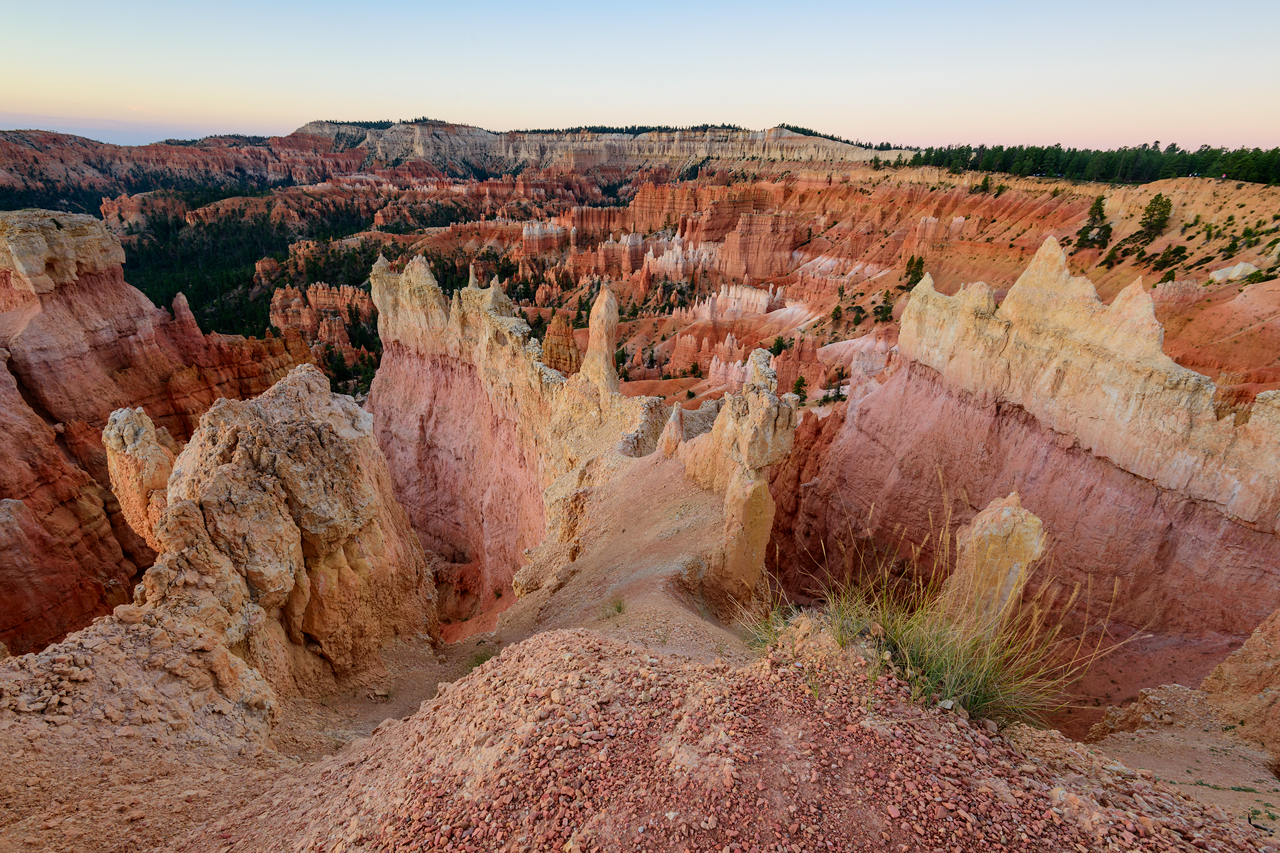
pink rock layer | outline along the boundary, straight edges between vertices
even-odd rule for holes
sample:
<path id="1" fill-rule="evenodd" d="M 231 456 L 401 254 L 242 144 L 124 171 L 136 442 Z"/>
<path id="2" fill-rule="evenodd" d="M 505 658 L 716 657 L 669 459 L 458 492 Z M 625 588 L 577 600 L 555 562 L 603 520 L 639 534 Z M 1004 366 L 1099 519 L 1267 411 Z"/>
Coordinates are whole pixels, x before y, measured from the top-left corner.
<path id="1" fill-rule="evenodd" d="M 463 621 L 495 606 L 525 562 L 526 551 L 542 542 L 548 522 L 543 492 L 556 479 L 605 452 L 623 447 L 630 456 L 655 446 L 667 414 L 657 400 L 628 398 L 619 394 L 613 355 L 616 344 L 617 302 L 607 288 L 601 291 L 591 315 L 591 343 L 577 373 L 568 379 L 545 366 L 540 347 L 528 338 L 530 330 L 498 287 L 461 289 L 448 304 L 425 261 L 417 257 L 398 275 L 383 258 L 373 267 L 372 282 L 384 355 L 368 401 L 380 445 L 386 455 L 396 494 L 427 549 L 455 565 L 437 580 L 441 621 Z"/>

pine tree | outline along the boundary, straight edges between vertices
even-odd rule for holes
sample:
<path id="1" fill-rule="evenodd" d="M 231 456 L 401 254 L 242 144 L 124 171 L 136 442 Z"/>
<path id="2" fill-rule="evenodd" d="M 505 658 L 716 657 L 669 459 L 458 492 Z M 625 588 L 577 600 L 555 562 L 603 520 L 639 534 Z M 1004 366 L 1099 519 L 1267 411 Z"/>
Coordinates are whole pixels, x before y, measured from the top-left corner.
<path id="1" fill-rule="evenodd" d="M 1158 192 L 1145 209 L 1140 223 L 1140 227 L 1143 234 L 1149 240 L 1153 239 L 1163 233 L 1170 217 L 1172 208 L 1172 201 Z"/>
<path id="2" fill-rule="evenodd" d="M 1106 248 L 1111 236 L 1111 225 L 1105 221 L 1105 201 L 1104 196 L 1098 195 L 1090 207 L 1086 222 L 1076 234 L 1076 245 L 1078 249 L 1095 248 L 1101 249 Z"/>
<path id="3" fill-rule="evenodd" d="M 792 391 L 799 399 L 802 406 L 807 398 L 807 390 L 806 392 L 807 383 L 806 378 L 802 375 L 797 377 L 793 385 Z"/>

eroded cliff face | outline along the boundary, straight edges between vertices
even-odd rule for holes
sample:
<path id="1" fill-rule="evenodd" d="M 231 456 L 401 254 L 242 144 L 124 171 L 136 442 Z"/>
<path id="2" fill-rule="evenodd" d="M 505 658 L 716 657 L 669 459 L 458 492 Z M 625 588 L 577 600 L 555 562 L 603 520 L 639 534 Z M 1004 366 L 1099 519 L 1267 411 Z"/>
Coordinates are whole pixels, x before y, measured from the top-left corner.
<path id="1" fill-rule="evenodd" d="M 161 554 L 134 595 L 137 603 L 187 615 L 223 632 L 228 646 L 236 649 L 282 694 L 315 694 L 370 665 L 374 653 L 390 637 L 404 633 L 437 635 L 433 575 L 406 515 L 392 495 L 390 475 L 374 436 L 372 418 L 348 397 L 332 394 L 321 371 L 305 364 L 257 398 L 247 401 L 220 400 L 202 417 L 200 427 L 176 459 L 157 442 L 150 420 L 139 409 L 114 412 L 105 433 L 113 485 L 131 523 Z M 156 484 L 167 482 L 162 495 Z"/>
<path id="2" fill-rule="evenodd" d="M 235 137 L 209 137 L 193 145 L 154 144 L 139 146 L 121 146 L 54 132 L 17 130 L 0 132 L 0 161 L 5 167 L 4 184 L 27 189 L 90 188 L 119 192 L 126 182 L 147 174 L 214 184 L 251 178 L 264 182 L 276 182 L 289 178 L 299 183 L 320 182 L 331 175 L 355 173 L 365 160 L 365 152 L 335 150 L 331 140 L 319 136 L 300 134 L 272 138 L 266 145 L 254 145 Z"/>
<path id="3" fill-rule="evenodd" d="M 185 440 L 202 414 L 218 397 L 241 398 L 263 392 L 294 365 L 311 360 L 310 354 L 296 335 L 262 341 L 201 333 L 182 296 L 175 299 L 173 315 L 157 308 L 122 278 L 123 251 L 117 238 L 92 217 L 31 210 L 0 214 L 0 351 L 6 368 L 0 376 L 0 416 L 7 428 L 0 442 L 0 498 L 23 503 L 24 508 L 12 507 L 0 536 L 0 640 L 19 653 L 47 644 L 128 598 L 139 568 L 150 564 L 155 552 L 125 524 L 111 490 L 101 432 L 111 411 L 121 407 L 144 407 L 165 435 Z"/>
<path id="4" fill-rule="evenodd" d="M 638 457 L 655 448 L 665 415 L 657 400 L 620 396 L 612 357 L 616 345 L 617 303 L 609 289 L 602 289 L 591 313 L 591 342 L 578 373 L 568 379 L 543 364 L 542 349 L 499 288 L 464 287 L 448 303 L 425 261 L 418 257 L 398 275 L 382 259 L 373 269 L 372 282 L 384 355 L 368 401 L 379 440 L 387 456 L 396 494 L 427 548 L 455 564 L 439 578 L 442 617 L 462 621 L 495 604 L 525 561 L 524 551 L 544 541 L 548 515 L 543 493 L 553 482 L 611 450 Z"/>
<path id="5" fill-rule="evenodd" d="M 441 122 L 399 123 L 387 128 L 366 128 L 316 120 L 305 125 L 293 134 L 300 138 L 324 137 L 333 140 L 333 149 L 360 148 L 382 162 L 424 160 L 451 173 L 466 173 L 476 166 L 499 172 L 522 166 L 582 172 L 605 168 L 628 170 L 658 167 L 678 168 L 698 160 L 815 162 L 828 163 L 866 163 L 885 153 L 823 138 L 798 134 L 780 127 L 760 131 L 722 130 L 641 133 L 637 135 L 580 132 L 550 133 L 494 133 L 478 128 Z"/>
<path id="6" fill-rule="evenodd" d="M 823 554 L 846 556 L 826 563 L 838 573 L 856 569 L 870 545 L 886 550 L 937 539 L 943 524 L 964 524 L 987 502 L 1017 490 L 1025 508 L 1043 520 L 1052 575 L 1067 585 L 1092 579 L 1095 595 L 1120 587 L 1116 621 L 1166 637 L 1190 640 L 1241 639 L 1276 607 L 1280 545 L 1275 534 L 1280 486 L 1275 457 L 1280 396 L 1267 392 L 1238 415 L 1216 408 L 1213 383 L 1165 357 L 1150 295 L 1138 282 L 1106 306 L 1087 279 L 1071 276 L 1057 243 L 1048 239 L 998 309 L 991 289 L 978 283 L 949 298 L 936 292 L 928 277 L 915 289 L 901 321 L 900 362 L 840 415 L 801 423 L 797 453 L 773 475 L 780 507 L 772 544 L 783 557 L 817 570 Z M 806 585 L 798 569 L 791 579 L 798 588 Z"/>
<path id="7" fill-rule="evenodd" d="M 319 696 L 382 664 L 375 653 L 391 637 L 402 634 L 437 635 L 431 572 L 407 517 L 391 495 L 390 477 L 373 435 L 371 417 L 347 397 L 330 394 L 326 378 L 312 365 L 303 365 L 253 401 L 218 401 L 177 458 L 158 441 L 154 426 L 142 410 L 122 409 L 112 415 L 106 440 L 115 486 L 129 509 L 129 518 L 161 553 L 128 603 L 45 650 L 0 661 L 0 728 L 35 740 L 62 725 L 57 750 L 99 750 L 105 738 L 140 738 L 142 752 L 209 745 L 251 755 L 264 749 L 285 696 Z"/>
<path id="8" fill-rule="evenodd" d="M 742 608 L 753 608 L 770 600 L 765 571 L 765 551 L 776 507 L 768 488 L 767 469 L 784 459 L 792 450 L 798 400 L 793 394 L 777 395 L 778 383 L 766 351 L 758 349 L 749 356 L 746 380 L 740 392 L 725 397 L 708 432 L 686 438 L 697 416 L 675 406 L 662 438 L 663 453 L 680 458 L 687 475 L 702 487 L 724 496 L 723 548 L 714 552 L 704 573 L 690 581 L 726 621 L 740 617 Z"/>

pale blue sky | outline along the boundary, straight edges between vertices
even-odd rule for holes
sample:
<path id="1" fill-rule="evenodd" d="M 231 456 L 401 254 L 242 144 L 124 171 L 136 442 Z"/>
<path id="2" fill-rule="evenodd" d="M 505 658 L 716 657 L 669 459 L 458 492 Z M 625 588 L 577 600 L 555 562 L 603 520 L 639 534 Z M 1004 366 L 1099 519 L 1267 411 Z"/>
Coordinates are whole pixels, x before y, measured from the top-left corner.
<path id="1" fill-rule="evenodd" d="M 125 143 L 223 132 L 283 135 L 311 119 L 399 119 L 422 115 L 499 130 L 591 124 L 689 124 L 721 121 L 759 129 L 784 121 L 854 138 L 925 145 L 957 142 L 1107 147 L 1143 143 L 1280 146 L 1280 65 L 1272 42 L 1280 27 L 1280 2 L 1214 2 L 936 3 L 634 3 L 602 5 L 581 3 L 242 2 L 0 2 L 7 38 L 0 60 L 0 128 L 40 126 Z"/>

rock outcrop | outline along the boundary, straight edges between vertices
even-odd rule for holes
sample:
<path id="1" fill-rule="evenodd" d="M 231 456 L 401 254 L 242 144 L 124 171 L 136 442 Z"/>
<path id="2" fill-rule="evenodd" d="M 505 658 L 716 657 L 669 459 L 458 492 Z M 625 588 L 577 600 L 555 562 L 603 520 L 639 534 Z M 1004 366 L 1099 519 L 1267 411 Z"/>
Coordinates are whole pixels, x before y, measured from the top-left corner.
<path id="1" fill-rule="evenodd" d="M 676 406 L 663 438 L 664 454 L 679 456 L 688 476 L 704 488 L 725 496 L 723 548 L 714 555 L 704 575 L 697 579 L 697 590 L 723 617 L 734 618 L 740 608 L 751 608 L 768 600 L 764 550 L 771 532 L 775 508 L 765 470 L 790 454 L 797 420 L 797 398 L 792 394 L 777 397 L 777 381 L 765 350 L 756 350 L 749 356 L 747 380 L 740 392 L 724 398 L 710 431 L 683 441 L 685 414 Z"/>
<path id="2" fill-rule="evenodd" d="M 109 419 L 103 437 L 111 483 L 120 505 L 122 514 L 133 530 L 143 537 L 150 548 L 159 553 L 163 547 L 153 532 L 167 506 L 167 489 L 176 454 L 169 448 L 160 443 L 155 426 L 142 408 L 116 410 Z"/>
<path id="3" fill-rule="evenodd" d="M 827 366 L 819 357 L 817 344 L 813 339 L 806 337 L 798 340 L 795 346 L 784 351 L 772 359 L 772 365 L 777 375 L 779 387 L 788 390 L 793 389 L 797 380 L 802 377 L 805 381 L 804 386 L 810 396 L 816 396 L 826 383 Z"/>
<path id="4" fill-rule="evenodd" d="M 943 585 L 941 592 L 944 609 L 955 622 L 971 626 L 975 634 L 991 634 L 997 631 L 1017 606 L 1033 569 L 1044 553 L 1046 543 L 1041 520 L 1022 508 L 1017 493 L 1002 500 L 993 501 L 966 526 L 956 532 L 956 566 Z"/>
<path id="5" fill-rule="evenodd" d="M 1213 383 L 1164 356 L 1150 296 L 1140 284 L 1126 289 L 1109 307 L 1101 302 L 1087 279 L 1072 276 L 1056 243 L 1049 239 L 997 309 L 992 289 L 977 283 L 950 297 L 937 293 L 928 276 L 914 289 L 902 320 L 899 364 L 840 418 L 830 418 L 802 431 L 802 449 L 773 478 L 799 492 L 785 497 L 770 550 L 806 565 L 813 574 L 856 569 L 857 542 L 891 549 L 936 538 L 943 519 L 964 525 L 983 505 L 1014 490 L 1045 526 L 1054 576 L 1067 583 L 1093 581 L 1094 590 L 1120 589 L 1115 626 L 1146 627 L 1162 638 L 1192 643 L 1244 637 L 1280 603 L 1275 569 L 1280 563 L 1276 526 L 1280 487 L 1276 447 L 1280 397 L 1261 393 L 1242 416 L 1218 418 Z M 822 554 L 850 554 L 851 565 L 818 564 Z M 1153 674 L 1151 678 L 1202 677 L 1203 672 Z"/>
<path id="6" fill-rule="evenodd" d="M 566 316 L 556 311 L 547 329 L 543 344 L 543 358 L 547 366 L 562 373 L 567 377 L 573 375 L 580 369 L 582 356 L 574 341 L 573 330 Z"/>
<path id="7" fill-rule="evenodd" d="M 1274 755 L 1280 755 L 1280 609 L 1257 627 L 1244 644 L 1213 670 L 1200 686 L 1225 720 L 1240 726 L 1239 734 L 1261 744 Z"/>
<path id="8" fill-rule="evenodd" d="M 152 191 L 132 195 L 122 194 L 115 199 L 105 198 L 99 206 L 105 226 L 122 238 L 144 231 L 157 219 L 162 220 L 173 218 L 183 219 L 190 208 L 179 195 L 163 191 Z"/>
<path id="9" fill-rule="evenodd" d="M 0 373 L 0 420 L 5 428 L 0 447 L 0 498 L 21 502 L 26 509 L 11 507 L 0 534 L 0 638 L 18 654 L 42 646 L 127 599 L 138 570 L 152 561 L 155 552 L 128 527 L 111 492 L 101 431 L 113 409 L 142 406 L 165 432 L 181 440 L 190 434 L 202 413 L 219 397 L 241 398 L 263 392 L 294 365 L 312 358 L 297 335 L 260 341 L 232 336 L 202 335 L 182 295 L 175 300 L 173 315 L 157 308 L 123 280 L 121 243 L 99 221 L 88 216 L 29 210 L 0 214 L 0 358 L 6 369 Z"/>
<path id="10" fill-rule="evenodd" d="M 424 554 L 404 512 L 391 494 L 391 478 L 373 433 L 373 419 L 348 397 L 330 394 L 327 381 L 315 366 L 305 365 L 253 400 L 216 402 L 176 461 L 157 443 L 146 415 L 125 409 L 113 415 L 105 436 L 114 486 L 139 533 L 158 544 L 159 557 L 134 596 L 138 603 L 185 614 L 223 632 L 229 647 L 247 642 L 246 658 L 281 694 L 314 694 L 319 686 L 362 670 L 387 638 L 404 633 L 436 635 L 435 591 Z M 159 497 L 153 481 L 171 464 L 166 493 Z"/>
<path id="11" fill-rule="evenodd" d="M 500 288 L 461 288 L 448 303 L 425 261 L 417 257 L 398 275 L 381 258 L 373 269 L 372 282 L 384 354 L 369 400 L 379 441 L 387 456 L 395 489 L 425 547 L 455 564 L 439 581 L 442 617 L 462 621 L 489 606 L 508 588 L 525 561 L 524 553 L 547 538 L 548 506 L 543 493 L 557 480 L 614 450 L 635 457 L 653 450 L 665 420 L 658 400 L 618 395 L 613 353 L 616 346 L 617 300 L 603 287 L 591 312 L 591 341 L 580 371 L 569 379 L 543 364 L 543 351 Z"/>
<path id="12" fill-rule="evenodd" d="M 218 401 L 176 461 L 159 443 L 148 417 L 139 411 L 122 410 L 112 417 L 106 442 L 115 483 L 127 506 L 148 508 L 148 514 L 128 513 L 161 553 L 129 603 L 39 653 L 0 661 L 0 730 L 16 727 L 35 740 L 53 725 L 82 745 L 113 737 L 142 739 L 160 749 L 209 743 L 252 754 L 261 751 L 278 716 L 281 696 L 322 694 L 341 681 L 380 664 L 374 652 L 392 635 L 436 632 L 431 572 L 406 516 L 390 495 L 390 477 L 372 434 L 372 419 L 348 398 L 330 394 L 327 381 L 315 366 L 302 365 L 254 401 Z M 171 463 L 166 505 L 156 513 L 155 480 Z"/>
<path id="13" fill-rule="evenodd" d="M 1139 279 L 1108 306 L 1101 303 L 1088 279 L 1070 276 L 1057 242 L 1048 240 L 997 311 L 991 289 L 977 283 L 951 298 L 937 294 L 928 275 L 913 292 L 902 325 L 898 346 L 904 357 L 935 370 L 949 386 L 973 396 L 990 395 L 1022 408 L 1054 432 L 1072 436 L 1083 449 L 1163 488 L 1183 493 L 1266 532 L 1274 532 L 1280 508 L 1280 458 L 1269 450 L 1280 436 L 1280 392 L 1259 395 L 1247 424 L 1218 418 L 1212 381 L 1177 364 L 1162 352 L 1162 329 L 1154 315 L 1151 297 Z"/>

